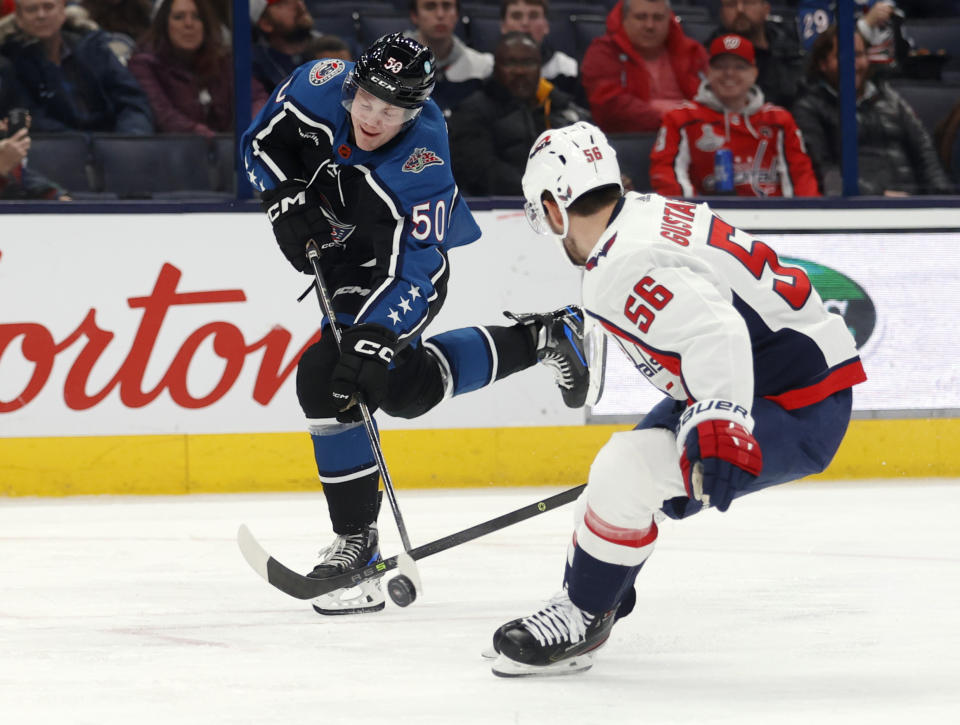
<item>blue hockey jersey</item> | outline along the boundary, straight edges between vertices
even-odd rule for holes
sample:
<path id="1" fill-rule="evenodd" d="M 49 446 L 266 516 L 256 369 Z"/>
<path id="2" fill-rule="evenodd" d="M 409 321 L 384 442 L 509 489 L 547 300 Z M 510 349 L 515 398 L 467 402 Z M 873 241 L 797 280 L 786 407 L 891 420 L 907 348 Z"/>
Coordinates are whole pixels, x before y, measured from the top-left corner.
<path id="1" fill-rule="evenodd" d="M 262 192 L 290 179 L 300 180 L 321 197 L 321 209 L 331 229 L 331 240 L 321 249 L 321 262 L 339 320 L 380 324 L 396 333 L 402 343 L 418 335 L 442 305 L 448 273 L 447 249 L 477 241 L 481 232 L 459 192 L 452 174 L 445 119 L 433 101 L 428 101 L 412 126 L 375 151 L 364 151 L 350 141 L 350 117 L 341 104 L 341 88 L 354 64 L 334 58 L 301 65 L 275 92 L 241 138 L 243 160 L 250 184 Z"/>

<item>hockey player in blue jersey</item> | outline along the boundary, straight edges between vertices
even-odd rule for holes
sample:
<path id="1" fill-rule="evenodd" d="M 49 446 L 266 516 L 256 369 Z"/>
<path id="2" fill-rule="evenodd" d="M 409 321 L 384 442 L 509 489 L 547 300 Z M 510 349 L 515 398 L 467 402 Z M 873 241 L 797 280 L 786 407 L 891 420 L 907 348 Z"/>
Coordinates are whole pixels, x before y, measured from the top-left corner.
<path id="1" fill-rule="evenodd" d="M 623 193 L 616 155 L 599 128 L 582 122 L 543 133 L 533 146 L 522 181 L 528 218 L 537 231 L 558 238 L 570 262 L 583 269 L 583 310 L 665 396 L 632 431 L 614 434 L 592 462 L 587 488 L 578 500 L 562 590 L 535 614 L 503 624 L 493 635 L 494 673 L 503 676 L 568 674 L 591 667 L 593 652 L 606 641 L 617 618 L 629 613 L 635 599 L 634 580 L 656 545 L 659 519 L 683 519 L 710 505 L 723 512 L 740 496 L 825 470 L 838 448 L 851 418 L 852 386 L 866 379 L 852 336 L 841 316 L 828 312 L 803 269 L 783 263 L 769 246 L 720 219 L 708 207 L 651 194 Z"/>
<path id="2" fill-rule="evenodd" d="M 554 313 L 513 316 L 516 325 L 464 328 L 420 339 L 444 301 L 449 273 L 448 250 L 477 241 L 481 232 L 457 189 L 451 172 L 446 127 L 441 111 L 429 98 L 434 85 L 435 63 L 431 50 L 396 33 L 379 39 L 354 63 L 332 58 L 302 65 L 278 88 L 242 137 L 242 147 L 248 180 L 257 190 L 282 252 L 297 270 L 312 274 L 305 247 L 313 239 L 320 249 L 320 264 L 342 335 L 342 355 L 328 333 L 304 352 L 297 369 L 297 394 L 312 437 L 314 454 L 336 537 L 309 576 L 326 577 L 376 561 L 379 556 L 377 525 L 379 472 L 356 405 L 358 399 L 395 417 L 419 417 L 446 397 L 475 390 L 541 361 L 553 367 L 567 406 L 581 407 L 586 396 L 588 372 L 582 358 L 582 321 L 578 308 L 565 308 Z M 322 615 L 380 611 L 385 605 L 379 579 L 350 590 L 341 590 L 314 600 L 313 608 Z"/>

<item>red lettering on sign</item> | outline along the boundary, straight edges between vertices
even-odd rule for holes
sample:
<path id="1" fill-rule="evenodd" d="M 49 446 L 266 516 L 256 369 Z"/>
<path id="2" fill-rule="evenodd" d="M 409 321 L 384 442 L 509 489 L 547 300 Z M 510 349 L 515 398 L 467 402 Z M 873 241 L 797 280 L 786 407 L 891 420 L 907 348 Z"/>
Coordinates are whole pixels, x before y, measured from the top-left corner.
<path id="1" fill-rule="evenodd" d="M 166 390 L 177 405 L 191 409 L 208 407 L 222 398 L 233 386 L 240 374 L 248 354 L 264 350 L 252 393 L 253 400 L 266 406 L 293 370 L 304 350 L 320 338 L 318 330 L 285 366 L 283 360 L 292 338 L 291 332 L 277 326 L 260 339 L 247 345 L 241 331 L 231 323 L 220 321 L 205 324 L 186 337 L 158 384 L 151 390 L 143 391 L 143 380 L 165 319 L 171 307 L 221 303 L 246 302 L 246 295 L 239 289 L 184 293 L 176 291 L 182 272 L 172 265 L 164 263 L 150 296 L 129 298 L 128 307 L 144 311 L 129 351 L 116 373 L 100 391 L 88 392 L 89 378 L 94 367 L 115 336 L 113 332 L 101 329 L 96 322 L 96 309 L 90 309 L 74 331 L 58 344 L 47 328 L 37 323 L 0 324 L 0 362 L 13 341 L 21 339 L 22 358 L 33 365 L 31 376 L 21 392 L 10 400 L 0 400 L 0 413 L 13 412 L 29 404 L 43 389 L 49 378 L 57 355 L 83 339 L 83 347 L 66 375 L 63 394 L 67 407 L 73 410 L 86 410 L 98 404 L 117 387 L 122 404 L 130 408 L 145 407 Z M 187 390 L 188 369 L 202 343 L 209 338 L 212 342 L 213 352 L 224 361 L 224 369 L 212 390 L 196 398 Z"/>

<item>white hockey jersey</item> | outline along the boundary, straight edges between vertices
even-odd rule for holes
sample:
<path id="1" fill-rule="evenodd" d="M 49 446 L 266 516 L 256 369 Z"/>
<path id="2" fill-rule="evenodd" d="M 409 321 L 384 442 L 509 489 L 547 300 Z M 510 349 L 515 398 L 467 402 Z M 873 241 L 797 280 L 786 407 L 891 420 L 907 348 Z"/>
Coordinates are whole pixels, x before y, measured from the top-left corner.
<path id="1" fill-rule="evenodd" d="M 840 315 L 828 312 L 803 269 L 782 264 L 771 247 L 719 219 L 708 206 L 630 192 L 618 204 L 607 228 L 587 259 L 583 281 L 584 313 L 596 320 L 651 382 L 673 398 L 690 402 L 719 398 L 751 409 L 754 397 L 767 397 L 788 410 L 807 406 L 866 379 L 853 339 Z"/>

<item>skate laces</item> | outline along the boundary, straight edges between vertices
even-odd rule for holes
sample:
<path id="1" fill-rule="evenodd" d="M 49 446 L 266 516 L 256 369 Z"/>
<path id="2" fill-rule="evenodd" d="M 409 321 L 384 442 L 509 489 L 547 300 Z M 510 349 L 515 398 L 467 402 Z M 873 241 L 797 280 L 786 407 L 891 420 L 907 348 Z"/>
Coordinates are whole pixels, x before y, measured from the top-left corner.
<path id="1" fill-rule="evenodd" d="M 365 532 L 360 534 L 341 535 L 336 538 L 332 544 L 319 552 L 322 564 L 348 568 L 354 565 L 367 545 L 367 536 Z"/>
<path id="2" fill-rule="evenodd" d="M 543 354 L 539 361 L 553 370 L 555 382 L 558 386 L 565 389 L 572 389 L 574 385 L 574 380 L 572 368 L 568 357 L 560 353 L 551 351 Z"/>
<path id="3" fill-rule="evenodd" d="M 576 382 L 572 355 L 580 355 L 573 341 L 568 338 L 576 334 L 574 326 L 567 320 L 574 315 L 566 308 L 551 315 L 546 316 L 541 332 L 544 336 L 538 360 L 553 370 L 556 383 L 559 387 L 569 390 L 575 386 Z M 580 360 L 585 365 L 586 361 Z"/>
<path id="4" fill-rule="evenodd" d="M 537 640 L 541 646 L 557 644 L 567 641 L 575 643 L 585 640 L 587 627 L 594 621 L 596 615 L 584 612 L 570 600 L 565 589 L 550 599 L 547 606 L 534 614 L 524 618 L 521 623 Z"/>

